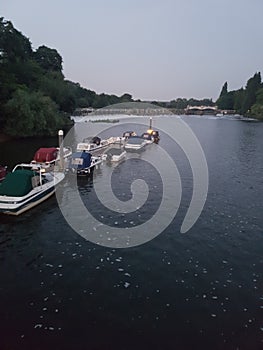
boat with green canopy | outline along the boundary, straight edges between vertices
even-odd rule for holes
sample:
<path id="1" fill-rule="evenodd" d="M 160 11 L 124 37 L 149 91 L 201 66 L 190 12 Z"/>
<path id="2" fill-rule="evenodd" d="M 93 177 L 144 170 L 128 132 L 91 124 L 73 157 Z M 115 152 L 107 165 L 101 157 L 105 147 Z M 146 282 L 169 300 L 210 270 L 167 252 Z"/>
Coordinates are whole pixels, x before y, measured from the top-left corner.
<path id="1" fill-rule="evenodd" d="M 44 201 L 52 195 L 55 191 L 55 186 L 64 179 L 65 176 L 63 172 L 59 171 L 46 172 L 46 169 L 39 164 L 27 164 L 23 163 L 16 165 L 12 172 L 8 174 L 0 185 L 0 212 L 13 215 L 19 215 Z"/>

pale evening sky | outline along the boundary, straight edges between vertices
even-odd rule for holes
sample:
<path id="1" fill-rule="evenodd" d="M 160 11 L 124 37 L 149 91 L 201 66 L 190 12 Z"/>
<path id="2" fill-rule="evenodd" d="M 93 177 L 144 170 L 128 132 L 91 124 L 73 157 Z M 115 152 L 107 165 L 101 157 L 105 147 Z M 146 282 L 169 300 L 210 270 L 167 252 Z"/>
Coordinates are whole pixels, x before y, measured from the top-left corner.
<path id="1" fill-rule="evenodd" d="M 263 72 L 263 0 L 107 0 L 1 0 L 0 15 L 11 21 L 16 28 L 29 38 L 34 49 L 41 45 L 57 49 L 63 58 L 63 71 L 65 78 L 79 83 L 83 86 L 97 92 L 120 95 L 127 92 L 137 99 L 148 100 L 171 100 L 179 97 L 210 98 L 216 100 L 224 82 L 228 81 L 229 89 L 237 89 L 245 85 L 248 78 L 258 71 Z"/>

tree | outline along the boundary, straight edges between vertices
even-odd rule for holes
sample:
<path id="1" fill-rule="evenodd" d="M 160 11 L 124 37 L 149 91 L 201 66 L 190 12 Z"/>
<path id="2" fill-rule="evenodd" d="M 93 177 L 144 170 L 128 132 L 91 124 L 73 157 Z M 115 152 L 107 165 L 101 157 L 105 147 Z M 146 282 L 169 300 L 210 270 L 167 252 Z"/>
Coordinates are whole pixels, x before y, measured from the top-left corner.
<path id="1" fill-rule="evenodd" d="M 257 91 L 256 96 L 256 102 L 251 108 L 250 116 L 263 120 L 263 88 L 261 88 Z"/>
<path id="2" fill-rule="evenodd" d="M 132 97 L 133 96 L 127 93 L 126 93 L 124 94 L 120 97 L 120 101 L 121 100 L 120 102 L 132 102 L 133 101 Z"/>
<path id="3" fill-rule="evenodd" d="M 53 71 L 57 71 L 61 72 L 62 70 L 62 58 L 57 51 L 57 50 L 49 48 L 43 45 L 38 48 L 34 54 L 34 58 L 37 63 L 45 70 Z"/>
<path id="4" fill-rule="evenodd" d="M 244 114 L 248 113 L 248 112 L 252 106 L 252 105 L 256 103 L 256 94 L 259 89 L 260 89 L 261 85 L 261 76 L 260 72 L 256 73 L 255 72 L 254 76 L 247 81 L 247 85 L 246 86 L 244 99 L 242 104 L 241 113 Z"/>
<path id="5" fill-rule="evenodd" d="M 6 21 L 2 16 L 0 19 L 0 64 L 13 62 L 24 61 L 32 57 L 32 48 L 29 39 L 25 37 L 22 33 L 15 29 L 10 21 Z"/>
<path id="6" fill-rule="evenodd" d="M 225 82 L 222 88 L 221 92 L 219 96 L 219 98 L 223 96 L 227 95 L 228 91 L 228 84 L 229 83 Z"/>
<path id="7" fill-rule="evenodd" d="M 243 86 L 241 89 L 234 91 L 234 102 L 233 109 L 238 113 L 242 113 L 242 106 L 245 94 L 245 89 L 244 91 Z"/>
<path id="8" fill-rule="evenodd" d="M 5 132 L 10 135 L 22 137 L 41 135 L 52 135 L 56 134 L 57 130 L 62 127 L 64 123 L 62 115 L 59 112 L 57 106 L 49 97 L 45 96 L 40 92 L 31 92 L 25 89 L 17 89 L 13 96 L 6 104 L 6 110 L 8 117 L 5 128 Z"/>
<path id="9" fill-rule="evenodd" d="M 228 91 L 228 84 L 229 83 L 225 82 L 222 88 L 218 99 L 216 102 L 216 104 L 219 109 L 226 110 L 233 110 L 234 108 L 234 98 L 235 92 L 233 91 Z"/>
<path id="10" fill-rule="evenodd" d="M 219 109 L 228 110 L 233 110 L 234 108 L 234 91 L 229 91 L 228 93 L 220 97 L 219 98 L 216 102 L 216 106 L 217 105 Z"/>

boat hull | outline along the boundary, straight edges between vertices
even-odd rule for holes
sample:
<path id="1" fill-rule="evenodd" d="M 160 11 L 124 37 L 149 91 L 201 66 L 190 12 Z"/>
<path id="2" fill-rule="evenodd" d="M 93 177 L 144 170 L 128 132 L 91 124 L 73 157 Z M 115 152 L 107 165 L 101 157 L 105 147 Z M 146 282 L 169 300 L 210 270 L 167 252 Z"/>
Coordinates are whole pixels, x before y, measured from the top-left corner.
<path id="1" fill-rule="evenodd" d="M 89 167 L 85 167 L 81 168 L 82 167 L 74 168 L 68 168 L 67 170 L 69 174 L 75 174 L 78 176 L 88 176 L 91 174 L 93 174 L 94 169 L 98 167 L 102 162 L 102 158 L 98 158 L 94 157 L 93 158 L 91 165 Z"/>
<path id="2" fill-rule="evenodd" d="M 47 199 L 54 194 L 55 190 L 55 186 L 63 180 L 65 176 L 64 173 L 57 173 L 51 177 L 53 178 L 48 182 L 37 187 L 32 190 L 26 195 L 22 197 L 17 197 L 4 195 L 0 195 L 0 213 L 11 215 L 19 215 L 25 212 L 41 203 Z"/>
<path id="3" fill-rule="evenodd" d="M 135 144 L 137 145 L 133 144 L 126 144 L 124 148 L 126 149 L 124 150 L 131 151 L 138 151 L 144 149 L 144 148 L 146 145 L 146 143 L 142 144 L 137 144 L 139 145 Z"/>
<path id="4" fill-rule="evenodd" d="M 54 186 L 53 188 L 46 192 L 45 193 L 35 197 L 31 200 L 26 203 L 25 203 L 20 206 L 12 208 L 10 206 L 9 210 L 8 208 L 4 209 L 5 208 L 0 208 L 0 213 L 16 216 L 20 215 L 25 212 L 36 206 L 46 200 L 54 194 L 55 190 Z"/>

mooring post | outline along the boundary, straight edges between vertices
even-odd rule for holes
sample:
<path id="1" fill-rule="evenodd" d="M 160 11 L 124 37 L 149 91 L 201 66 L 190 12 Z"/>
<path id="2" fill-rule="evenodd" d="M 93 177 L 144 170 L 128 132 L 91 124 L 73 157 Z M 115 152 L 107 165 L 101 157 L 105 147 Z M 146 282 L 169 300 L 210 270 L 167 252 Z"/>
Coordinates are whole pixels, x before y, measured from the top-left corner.
<path id="1" fill-rule="evenodd" d="M 59 159 L 60 157 L 59 163 L 59 167 L 61 171 L 64 171 L 64 159 L 63 142 L 63 134 L 64 136 L 63 130 L 59 130 L 58 132 L 59 142 Z"/>

